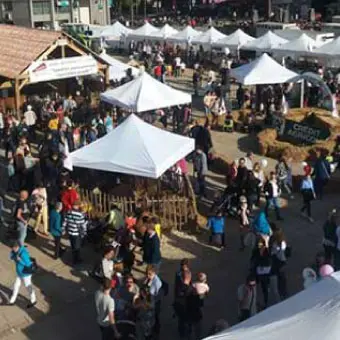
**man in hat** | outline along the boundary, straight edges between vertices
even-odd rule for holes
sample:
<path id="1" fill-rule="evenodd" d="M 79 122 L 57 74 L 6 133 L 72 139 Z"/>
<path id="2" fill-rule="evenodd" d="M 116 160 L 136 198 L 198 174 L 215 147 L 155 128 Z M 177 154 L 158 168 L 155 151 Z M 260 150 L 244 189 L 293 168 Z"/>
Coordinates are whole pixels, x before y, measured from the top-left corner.
<path id="1" fill-rule="evenodd" d="M 72 205 L 72 209 L 67 212 L 64 219 L 64 226 L 68 234 L 72 251 L 73 261 L 74 264 L 78 264 L 81 263 L 80 251 L 82 242 L 82 238 L 85 236 L 87 228 L 87 222 L 84 213 L 80 209 L 80 201 L 76 200 Z"/>
<path id="2" fill-rule="evenodd" d="M 32 110 L 32 106 L 30 105 L 27 106 L 27 110 L 24 114 L 25 122 L 28 128 L 29 136 L 29 137 L 31 140 L 31 141 L 35 139 L 35 129 L 37 118 L 36 113 Z"/>

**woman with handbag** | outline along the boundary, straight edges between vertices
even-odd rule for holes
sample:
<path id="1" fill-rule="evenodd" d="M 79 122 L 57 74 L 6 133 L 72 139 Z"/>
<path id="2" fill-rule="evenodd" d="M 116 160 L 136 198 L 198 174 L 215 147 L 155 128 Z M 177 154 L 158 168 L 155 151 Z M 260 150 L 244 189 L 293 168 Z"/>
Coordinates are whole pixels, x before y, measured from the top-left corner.
<path id="1" fill-rule="evenodd" d="M 18 242 L 14 242 L 10 255 L 11 260 L 15 261 L 16 269 L 16 278 L 13 289 L 12 295 L 9 301 L 9 305 L 14 305 L 18 295 L 20 288 L 22 282 L 23 282 L 30 296 L 30 302 L 27 306 L 27 308 L 31 308 L 37 304 L 35 292 L 33 288 L 31 278 L 36 269 L 36 264 L 34 260 L 30 256 L 27 250 L 24 246 L 21 246 Z"/>
<path id="2" fill-rule="evenodd" d="M 301 209 L 301 213 L 303 217 L 307 217 L 310 222 L 313 223 L 314 221 L 312 217 L 311 216 L 311 201 L 315 199 L 316 198 L 313 181 L 310 175 L 306 174 L 302 180 L 301 186 L 301 190 L 303 201 L 303 205 Z M 306 216 L 305 211 L 307 211 L 307 215 Z"/>

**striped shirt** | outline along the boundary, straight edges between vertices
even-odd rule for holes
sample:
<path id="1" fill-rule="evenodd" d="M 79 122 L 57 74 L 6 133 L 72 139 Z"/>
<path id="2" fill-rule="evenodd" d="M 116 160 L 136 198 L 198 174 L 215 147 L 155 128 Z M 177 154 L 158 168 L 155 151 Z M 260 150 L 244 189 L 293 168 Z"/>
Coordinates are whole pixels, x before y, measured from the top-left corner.
<path id="1" fill-rule="evenodd" d="M 86 221 L 84 213 L 80 211 L 75 210 L 71 210 L 65 215 L 64 222 L 64 226 L 69 236 L 84 236 L 86 232 L 87 226 L 87 221 Z"/>

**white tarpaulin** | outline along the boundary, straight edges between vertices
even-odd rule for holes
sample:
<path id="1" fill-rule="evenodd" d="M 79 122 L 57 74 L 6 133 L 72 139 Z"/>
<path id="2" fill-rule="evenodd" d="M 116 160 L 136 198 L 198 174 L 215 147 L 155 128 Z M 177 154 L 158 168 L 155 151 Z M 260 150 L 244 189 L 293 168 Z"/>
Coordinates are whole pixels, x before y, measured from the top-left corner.
<path id="1" fill-rule="evenodd" d="M 235 78 L 237 82 L 246 85 L 276 84 L 284 83 L 288 81 L 297 75 L 296 73 L 284 67 L 278 63 L 273 59 L 265 53 L 260 57 L 249 63 L 239 67 L 232 69 L 230 73 L 231 77 Z"/>
<path id="2" fill-rule="evenodd" d="M 104 29 L 101 33 L 100 36 L 104 38 L 106 40 L 119 40 L 122 35 L 125 36 L 132 31 L 132 30 L 126 27 L 118 21 L 116 21 L 113 25 L 107 26 Z"/>
<path id="3" fill-rule="evenodd" d="M 146 73 L 144 73 L 135 79 L 117 88 L 105 92 L 100 95 L 102 101 L 135 112 L 141 112 L 184 104 L 191 103 L 191 95 L 181 91 L 173 89 L 171 87 L 160 82 Z"/>
<path id="4" fill-rule="evenodd" d="M 155 32 L 150 34 L 148 37 L 148 39 L 153 40 L 162 40 L 166 39 L 170 36 L 175 34 L 178 33 L 178 30 L 174 29 L 174 28 L 167 24 L 165 24 L 161 29 Z"/>
<path id="5" fill-rule="evenodd" d="M 163 173 L 177 162 L 182 159 L 194 150 L 195 146 L 194 139 L 171 133 L 144 122 L 132 113 L 122 124 L 105 136 L 86 146 L 71 153 L 70 156 L 74 167 L 78 167 L 108 171 L 152 178 L 159 178 Z"/>
<path id="6" fill-rule="evenodd" d="M 169 42 L 178 43 L 190 43 L 192 39 L 200 35 L 202 33 L 198 31 L 197 31 L 190 26 L 187 26 L 186 28 L 176 34 L 175 34 L 171 36 L 167 39 Z"/>
<path id="7" fill-rule="evenodd" d="M 213 27 L 212 27 L 205 32 L 193 38 L 191 42 L 193 44 L 206 45 L 210 45 L 218 41 L 219 40 L 224 38 L 228 36 L 224 34 L 217 30 Z"/>
<path id="8" fill-rule="evenodd" d="M 235 32 L 225 38 L 221 39 L 214 43 L 213 44 L 214 47 L 227 47 L 231 49 L 238 49 L 244 45 L 256 39 L 245 33 L 240 29 L 237 29 Z"/>
<path id="9" fill-rule="evenodd" d="M 97 61 L 91 56 L 79 56 L 73 57 L 49 60 L 37 61 L 33 62 L 29 68 L 29 75 L 31 83 L 41 82 L 54 80 L 70 78 L 74 77 L 91 75 L 96 74 L 98 71 Z"/>
<path id="10" fill-rule="evenodd" d="M 270 31 L 267 32 L 267 33 L 260 37 L 242 46 L 241 49 L 244 50 L 256 51 L 269 52 L 273 49 L 288 42 L 288 40 L 282 38 Z"/>
<path id="11" fill-rule="evenodd" d="M 340 37 L 337 38 L 330 42 L 325 44 L 318 48 L 313 51 L 312 51 L 311 55 L 314 56 L 319 57 L 338 58 L 340 55 Z"/>
<path id="12" fill-rule="evenodd" d="M 103 52 L 100 55 L 101 58 L 110 65 L 109 74 L 110 72 L 110 80 L 119 80 L 125 77 L 127 69 L 131 68 L 132 70 L 132 75 L 134 76 L 138 76 L 140 71 L 136 68 L 122 62 L 110 56 Z"/>
<path id="13" fill-rule="evenodd" d="M 205 339 L 206 340 L 312 340 L 336 340 L 340 339 L 340 272 L 337 272 L 312 285 L 305 290 L 297 294 L 282 302 L 267 309 L 245 321 L 219 334 Z"/>
<path id="14" fill-rule="evenodd" d="M 147 37 L 156 32 L 160 29 L 156 27 L 147 22 L 144 25 L 135 30 L 132 30 L 128 35 L 128 39 L 133 40 L 133 39 L 137 40 L 142 39 L 147 39 Z"/>
<path id="15" fill-rule="evenodd" d="M 302 34 L 299 38 L 295 39 L 273 49 L 273 52 L 276 53 L 283 55 L 290 55 L 294 56 L 299 55 L 304 55 L 312 51 L 317 47 L 321 45 L 307 35 L 306 34 Z"/>

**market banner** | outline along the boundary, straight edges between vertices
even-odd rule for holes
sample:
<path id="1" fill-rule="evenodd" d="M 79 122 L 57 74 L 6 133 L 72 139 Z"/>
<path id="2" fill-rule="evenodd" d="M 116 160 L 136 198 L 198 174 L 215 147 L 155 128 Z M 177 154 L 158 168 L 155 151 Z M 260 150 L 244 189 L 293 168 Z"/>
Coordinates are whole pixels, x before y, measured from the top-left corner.
<path id="1" fill-rule="evenodd" d="M 77 57 L 73 57 L 33 62 L 29 69 L 30 82 L 34 83 L 55 80 L 70 78 L 74 77 L 85 76 L 95 74 L 98 72 L 97 63 L 95 59 L 91 56 L 81 56 Z"/>

